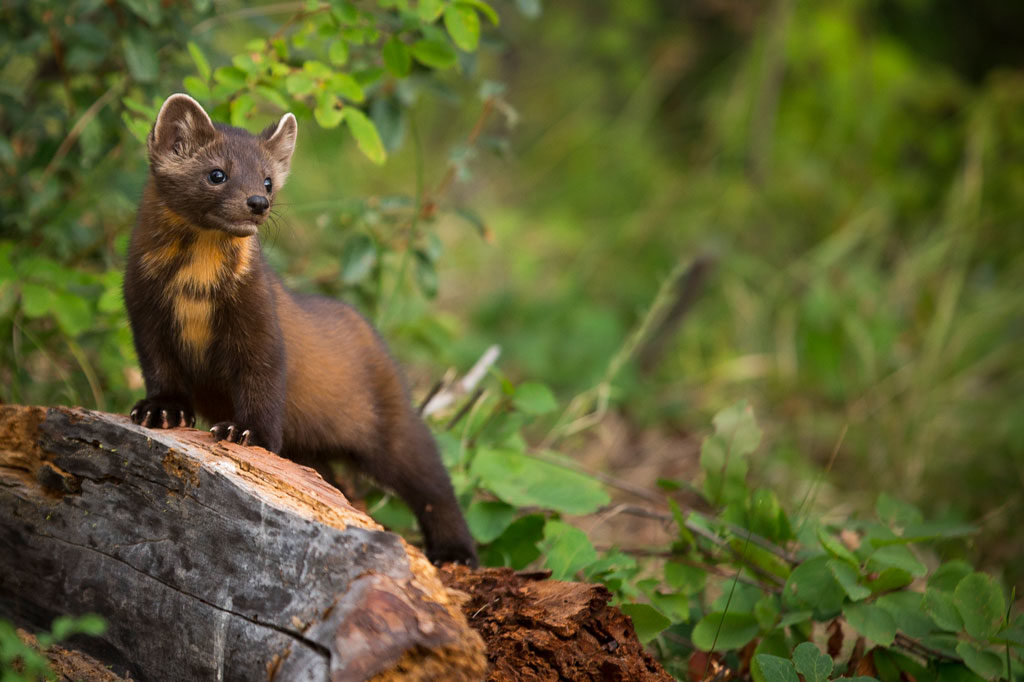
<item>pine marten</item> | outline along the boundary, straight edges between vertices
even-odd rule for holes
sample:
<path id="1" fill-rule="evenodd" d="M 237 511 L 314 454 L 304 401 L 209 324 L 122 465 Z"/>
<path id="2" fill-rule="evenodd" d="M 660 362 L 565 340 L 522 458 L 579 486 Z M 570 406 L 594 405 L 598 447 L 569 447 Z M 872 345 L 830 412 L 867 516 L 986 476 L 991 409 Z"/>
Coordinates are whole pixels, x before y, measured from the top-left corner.
<path id="1" fill-rule="evenodd" d="M 213 438 L 264 448 L 314 468 L 333 483 L 330 461 L 341 459 L 355 465 L 405 500 L 415 513 L 425 537 L 426 553 L 434 563 L 453 562 L 477 565 L 476 551 L 431 433 L 412 408 L 401 374 L 374 328 L 350 306 L 331 299 L 288 291 L 262 257 L 258 233 L 288 173 L 297 135 L 297 121 L 290 112 L 258 134 L 214 122 L 193 98 L 177 93 L 163 103 L 147 142 L 150 171 L 129 248 L 123 292 L 147 394 L 130 412 L 132 422 L 157 429 L 193 425 L 197 413 L 213 424 Z"/>

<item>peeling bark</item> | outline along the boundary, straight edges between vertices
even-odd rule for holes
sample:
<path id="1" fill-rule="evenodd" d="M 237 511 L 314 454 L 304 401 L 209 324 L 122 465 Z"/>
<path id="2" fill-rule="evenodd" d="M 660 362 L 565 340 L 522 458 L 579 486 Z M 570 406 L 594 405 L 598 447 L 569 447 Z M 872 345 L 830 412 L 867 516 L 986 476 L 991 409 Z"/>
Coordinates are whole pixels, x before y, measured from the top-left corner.
<path id="1" fill-rule="evenodd" d="M 343 496 L 314 472 L 263 450 L 213 442 L 208 434 L 189 429 L 153 430 L 133 425 L 124 417 L 77 409 L 0 406 L 0 615 L 30 629 L 47 628 L 55 615 L 98 612 L 108 620 L 108 632 L 100 638 L 83 638 L 74 644 L 132 679 L 266 680 L 479 679 L 486 673 L 482 641 L 468 626 L 454 593 L 446 589 L 422 554 L 351 506 Z"/>

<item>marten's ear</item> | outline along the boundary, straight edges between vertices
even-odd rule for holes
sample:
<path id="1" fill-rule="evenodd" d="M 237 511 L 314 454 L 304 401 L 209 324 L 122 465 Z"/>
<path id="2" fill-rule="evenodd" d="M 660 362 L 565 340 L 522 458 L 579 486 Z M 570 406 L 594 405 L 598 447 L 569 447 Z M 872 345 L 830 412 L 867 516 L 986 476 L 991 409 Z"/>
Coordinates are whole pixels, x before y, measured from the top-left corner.
<path id="1" fill-rule="evenodd" d="M 282 178 L 289 172 L 290 163 L 295 147 L 297 135 L 297 122 L 295 116 L 291 113 L 285 113 L 277 124 L 269 126 L 261 133 L 261 137 L 266 140 L 266 146 L 277 163 L 279 172 Z"/>
<path id="2" fill-rule="evenodd" d="M 216 132 L 210 117 L 196 100 L 187 95 L 179 93 L 169 96 L 162 106 L 156 120 L 154 127 L 148 137 L 147 142 L 150 157 L 171 153 L 184 157 L 190 156 L 214 140 Z"/>

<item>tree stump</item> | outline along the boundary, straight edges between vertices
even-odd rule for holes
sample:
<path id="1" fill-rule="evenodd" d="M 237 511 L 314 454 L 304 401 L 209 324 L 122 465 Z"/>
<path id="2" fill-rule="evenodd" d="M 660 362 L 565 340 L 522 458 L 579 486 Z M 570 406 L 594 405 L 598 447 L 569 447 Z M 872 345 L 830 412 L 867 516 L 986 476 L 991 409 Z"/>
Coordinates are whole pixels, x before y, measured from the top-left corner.
<path id="1" fill-rule="evenodd" d="M 77 409 L 0 406 L 0 616 L 32 630 L 47 629 L 56 615 L 95 612 L 107 618 L 106 635 L 75 640 L 74 645 L 135 680 L 269 680 L 482 679 L 486 671 L 483 644 L 460 610 L 459 593 L 446 589 L 424 555 L 356 509 L 315 473 L 261 449 L 213 442 L 209 434 L 191 429 L 155 430 L 133 425 L 124 417 Z"/>

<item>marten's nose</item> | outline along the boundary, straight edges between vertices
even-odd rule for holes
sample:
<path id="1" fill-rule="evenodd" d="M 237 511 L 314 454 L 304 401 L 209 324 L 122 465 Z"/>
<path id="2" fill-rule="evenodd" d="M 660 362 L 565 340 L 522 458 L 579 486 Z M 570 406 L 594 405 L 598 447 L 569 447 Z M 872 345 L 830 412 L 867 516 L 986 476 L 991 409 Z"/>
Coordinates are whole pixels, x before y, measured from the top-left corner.
<path id="1" fill-rule="evenodd" d="M 269 207 L 269 202 L 266 197 L 258 195 L 249 196 L 246 202 L 247 205 L 253 214 L 262 215 Z"/>

